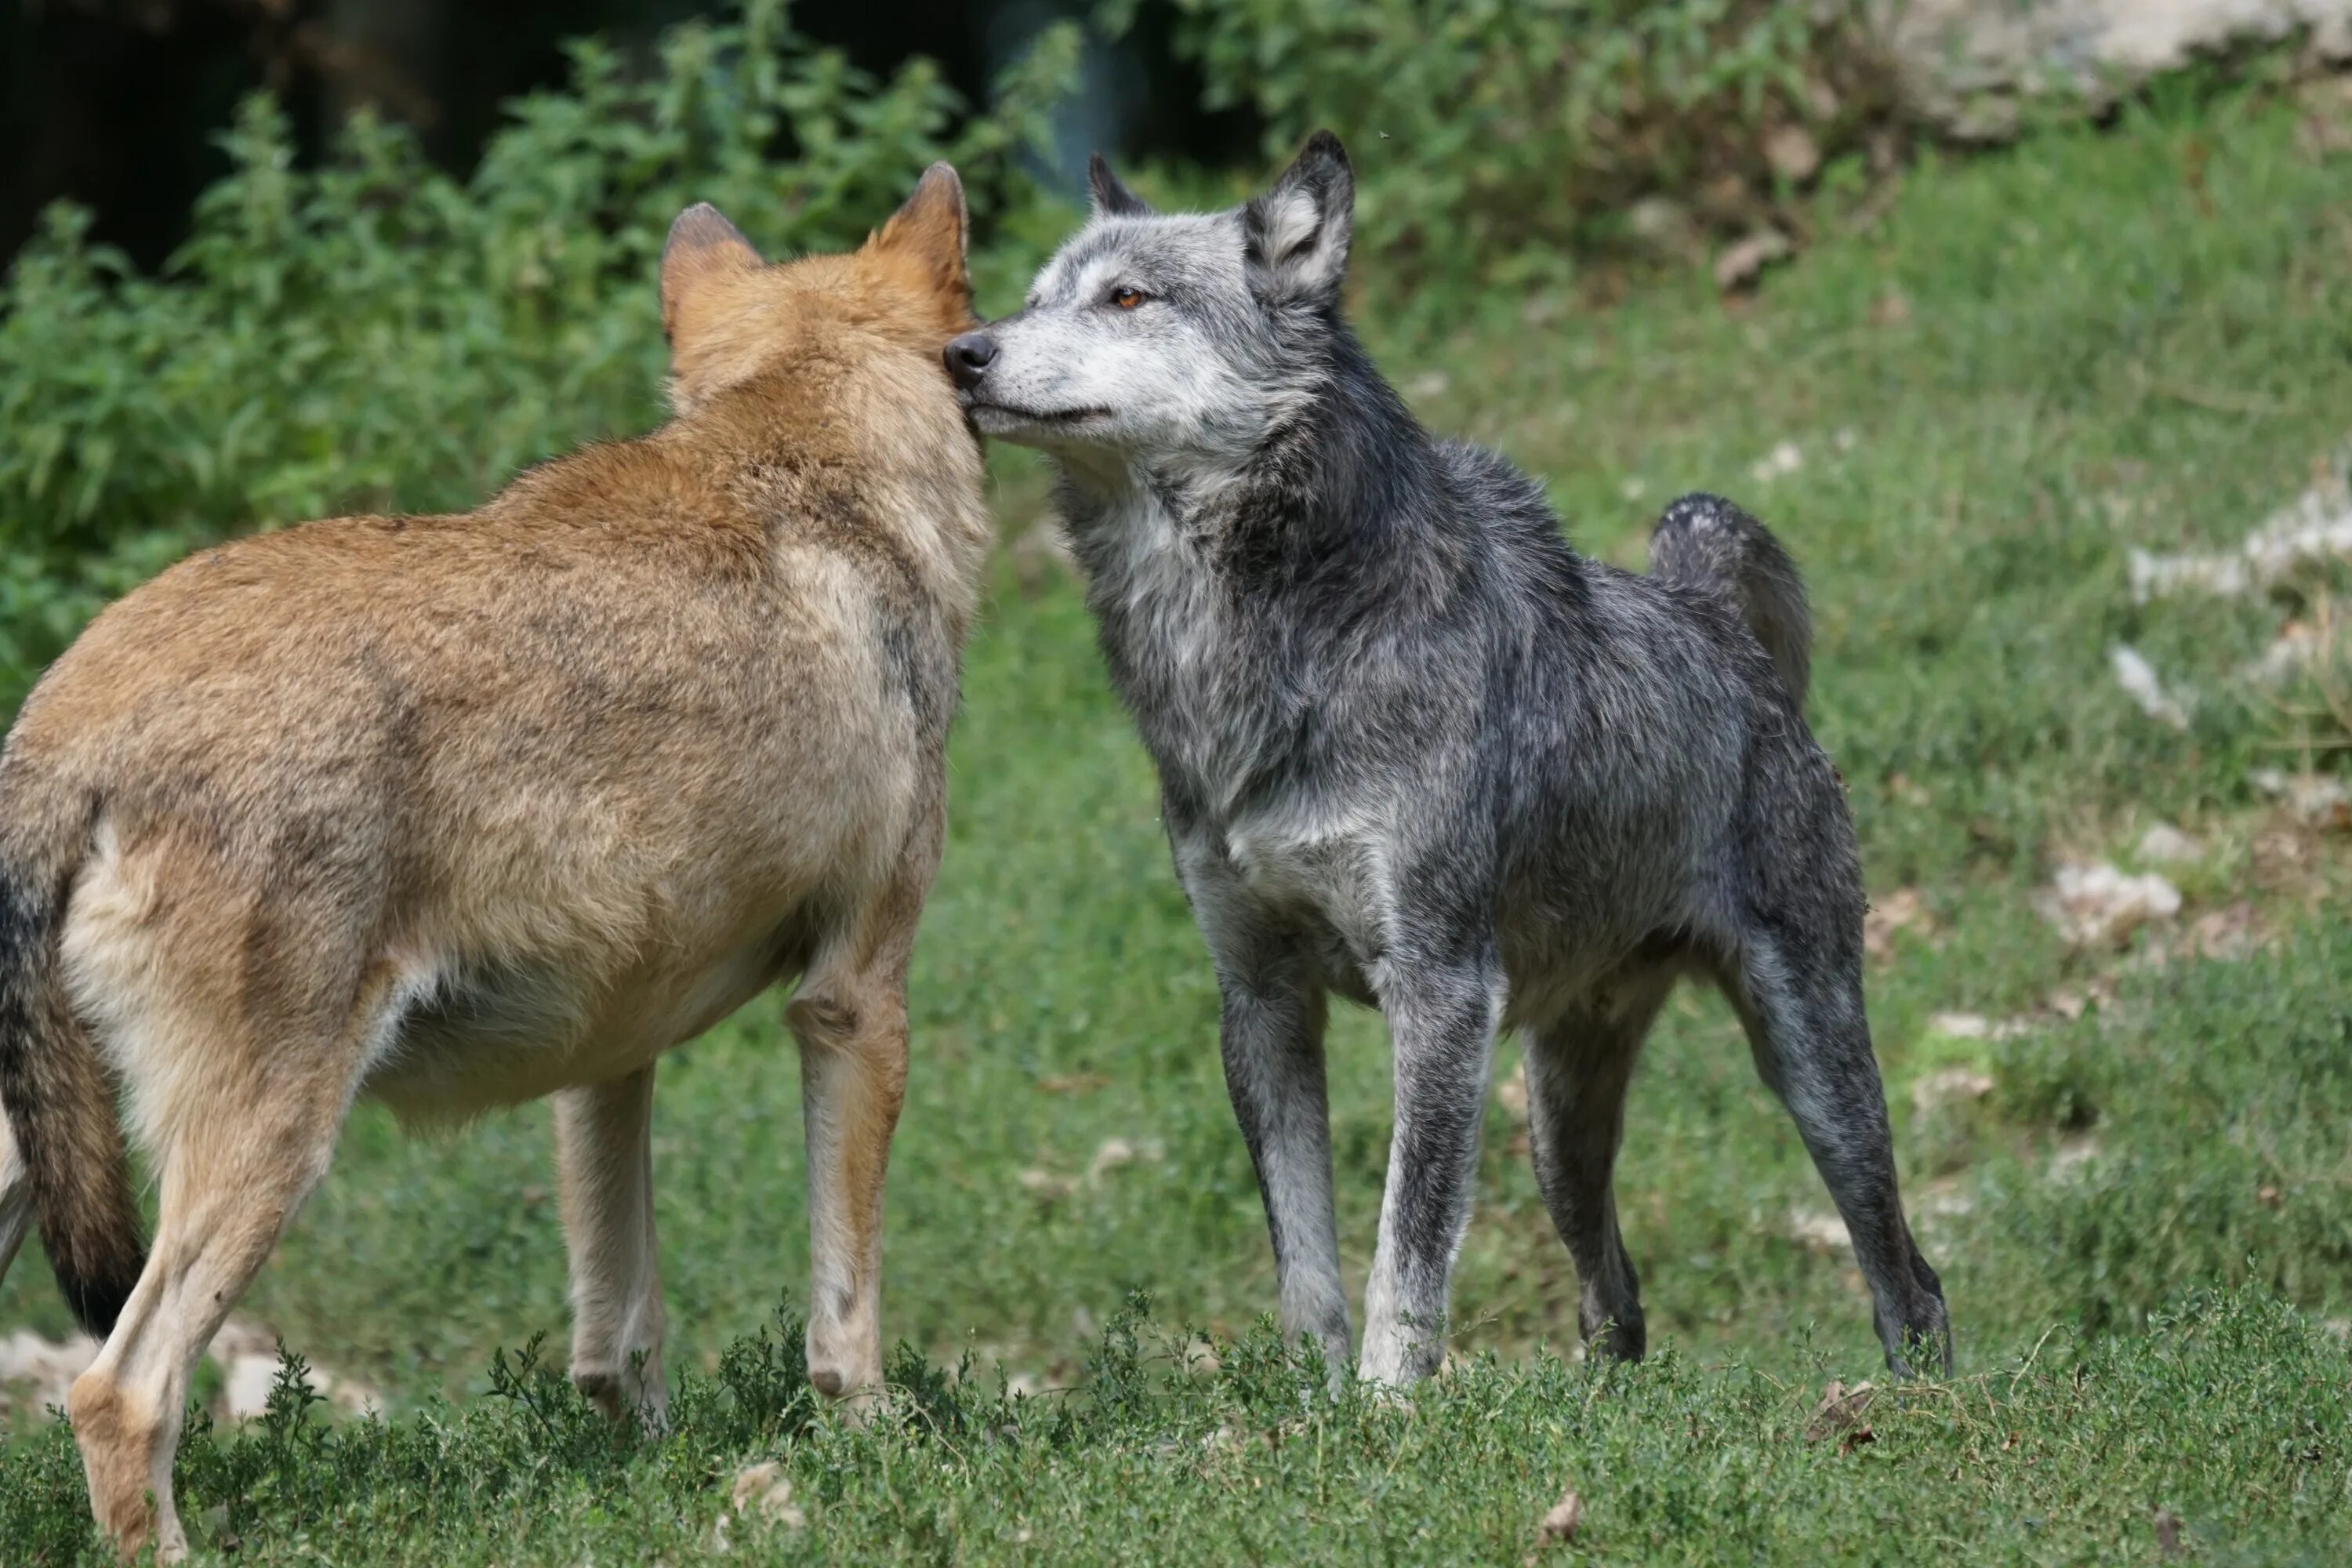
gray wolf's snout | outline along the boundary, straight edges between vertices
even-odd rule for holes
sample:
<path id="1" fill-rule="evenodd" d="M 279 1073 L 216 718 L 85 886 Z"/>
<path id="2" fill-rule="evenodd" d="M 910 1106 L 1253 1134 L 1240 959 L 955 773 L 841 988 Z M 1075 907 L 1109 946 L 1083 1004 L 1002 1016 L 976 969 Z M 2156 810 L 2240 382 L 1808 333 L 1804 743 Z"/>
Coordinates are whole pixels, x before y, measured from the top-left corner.
<path id="1" fill-rule="evenodd" d="M 996 343 L 986 331 L 972 331 L 960 335 L 948 342 L 942 352 L 945 367 L 959 389 L 969 390 L 976 386 L 985 374 L 996 353 Z"/>

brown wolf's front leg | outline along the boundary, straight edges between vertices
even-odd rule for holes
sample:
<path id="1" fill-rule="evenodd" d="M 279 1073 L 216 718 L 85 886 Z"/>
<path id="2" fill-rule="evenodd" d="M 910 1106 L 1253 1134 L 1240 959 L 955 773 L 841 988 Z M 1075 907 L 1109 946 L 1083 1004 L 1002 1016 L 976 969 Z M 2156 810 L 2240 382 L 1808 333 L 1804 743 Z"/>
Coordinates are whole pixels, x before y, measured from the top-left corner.
<path id="1" fill-rule="evenodd" d="M 574 1315 L 571 1373 L 576 1385 L 615 1419 L 632 1410 L 651 1432 L 665 1423 L 667 1393 L 661 1361 L 665 1320 L 657 1266 L 651 1184 L 650 1132 L 655 1068 L 651 1064 L 620 1079 L 568 1089 L 554 1096 L 554 1115 Z"/>
<path id="2" fill-rule="evenodd" d="M 807 1352 L 811 1382 L 824 1395 L 841 1399 L 878 1389 L 882 1376 L 878 1301 L 882 1201 L 889 1145 L 903 1100 L 908 1050 L 903 971 L 881 975 L 817 975 L 786 1011 L 801 1048 L 808 1167 L 812 1286 Z"/>

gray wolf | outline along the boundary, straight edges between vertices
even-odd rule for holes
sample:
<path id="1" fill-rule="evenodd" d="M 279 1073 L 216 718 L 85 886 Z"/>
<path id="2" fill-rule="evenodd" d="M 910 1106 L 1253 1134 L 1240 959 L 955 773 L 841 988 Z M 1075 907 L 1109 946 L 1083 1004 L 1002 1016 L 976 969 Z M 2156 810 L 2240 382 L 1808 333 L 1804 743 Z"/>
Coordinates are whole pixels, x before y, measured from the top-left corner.
<path id="1" fill-rule="evenodd" d="M 1467 1219 L 1493 1042 L 1500 1027 L 1525 1031 L 1533 1159 L 1545 1201 L 1580 1274 L 1581 1331 L 1612 1355 L 1643 1354 L 1644 1318 L 1612 1199 L 1624 1098 L 1637 1048 L 1677 976 L 1718 984 L 1745 1022 L 1758 1068 L 1790 1111 L 1851 1231 L 1890 1366 L 1948 1358 L 1946 1307 L 1904 1216 L 1862 990 L 1864 889 L 1841 783 L 1802 719 L 1810 632 L 1801 580 L 1768 531 L 1724 500 L 1687 497 L 1657 523 L 1650 574 L 1636 577 L 1576 554 L 1533 483 L 1495 454 L 1426 435 L 1376 371 L 1341 314 L 1354 178 L 1339 142 L 1319 132 L 1265 195 L 1215 215 L 1158 215 L 1095 161 L 1092 218 L 1041 271 L 1019 312 L 950 342 L 944 358 L 980 430 L 1048 452 L 1110 673 L 1158 766 L 1173 858 L 1219 978 L 1224 1075 L 1263 1190 L 1286 1325 L 1345 1366 L 1350 1341 L 1334 1225 L 1322 1038 L 1328 992 L 1381 1007 L 1394 1041 L 1394 1124 L 1359 1371 L 1395 1384 L 1428 1374 L 1442 1359 L 1450 1273 Z"/>
<path id="2" fill-rule="evenodd" d="M 854 1396 L 879 1383 L 878 1232 L 885 1167 L 906 1077 L 908 955 L 942 845 L 945 740 L 988 542 L 979 445 L 940 365 L 940 345 L 971 324 L 961 184 L 942 163 L 861 250 L 769 266 L 714 208 L 690 207 L 672 227 L 659 278 L 675 418 L 649 435 L 549 461 L 468 515 L 341 518 L 228 543 L 181 563 L 106 610 L 37 684 L 0 757 L 0 1091 L 14 1138 L 0 1182 L 5 1257 L 32 1214 L 68 1301 L 106 1345 L 68 1397 L 99 1522 L 125 1551 L 185 1552 L 170 1482 L 190 1369 L 327 1166 L 348 1107 L 363 1093 L 426 1123 L 551 1094 L 571 1260 L 574 1380 L 609 1410 L 663 1419 L 662 1311 L 653 1236 L 649 1128 L 656 1058 L 781 981 L 800 978 L 785 1013 L 801 1050 L 810 1184 L 812 1382 L 827 1395 Z M 160 1224 L 144 1262 L 113 1088 L 160 1178 Z"/>

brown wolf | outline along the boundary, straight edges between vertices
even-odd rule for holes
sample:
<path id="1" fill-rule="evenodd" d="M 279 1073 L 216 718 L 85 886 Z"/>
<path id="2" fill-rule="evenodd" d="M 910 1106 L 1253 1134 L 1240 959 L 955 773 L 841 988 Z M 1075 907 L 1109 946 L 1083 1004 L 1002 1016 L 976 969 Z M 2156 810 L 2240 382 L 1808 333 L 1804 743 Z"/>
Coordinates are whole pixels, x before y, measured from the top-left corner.
<path id="1" fill-rule="evenodd" d="M 32 1212 L 68 1301 L 106 1346 L 68 1397 L 99 1522 L 126 1550 L 185 1551 L 170 1485 L 189 1371 L 322 1173 L 353 1098 L 372 1094 L 410 1121 L 452 1119 L 552 1093 L 575 1316 L 572 1377 L 604 1405 L 658 1423 L 665 1405 L 647 1139 L 656 1058 L 783 978 L 801 977 L 786 1015 L 802 1053 L 812 1245 L 811 1381 L 830 1396 L 876 1385 L 881 1186 L 906 1072 L 908 954 L 942 847 L 945 740 L 988 540 L 979 448 L 940 362 L 941 345 L 971 324 L 961 184 L 942 163 L 861 250 L 770 266 L 709 205 L 678 217 L 661 261 L 675 418 L 643 439 L 592 447 L 530 471 L 469 515 L 341 518 L 241 540 L 187 560 L 105 611 L 35 689 L 0 758 L 0 1087 L 15 1141 L 0 1140 L 0 1264 Z M 115 1099 L 160 1179 L 160 1225 L 144 1263 Z"/>

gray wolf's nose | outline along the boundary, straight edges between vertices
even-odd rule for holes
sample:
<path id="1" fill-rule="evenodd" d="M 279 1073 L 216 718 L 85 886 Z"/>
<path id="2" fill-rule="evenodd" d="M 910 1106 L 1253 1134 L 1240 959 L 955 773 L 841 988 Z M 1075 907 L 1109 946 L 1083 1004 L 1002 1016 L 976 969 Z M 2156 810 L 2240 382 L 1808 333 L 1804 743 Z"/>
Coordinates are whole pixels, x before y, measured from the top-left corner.
<path id="1" fill-rule="evenodd" d="M 996 354 L 996 344 L 985 331 L 971 331 L 954 338 L 943 349 L 943 362 L 957 387 L 967 390 L 978 385 Z"/>

